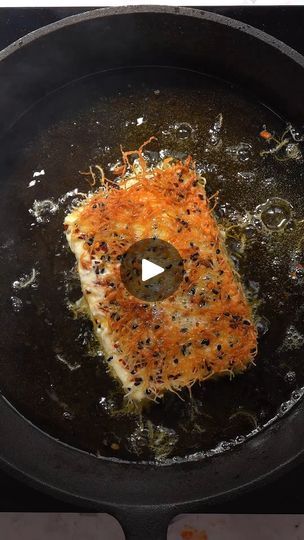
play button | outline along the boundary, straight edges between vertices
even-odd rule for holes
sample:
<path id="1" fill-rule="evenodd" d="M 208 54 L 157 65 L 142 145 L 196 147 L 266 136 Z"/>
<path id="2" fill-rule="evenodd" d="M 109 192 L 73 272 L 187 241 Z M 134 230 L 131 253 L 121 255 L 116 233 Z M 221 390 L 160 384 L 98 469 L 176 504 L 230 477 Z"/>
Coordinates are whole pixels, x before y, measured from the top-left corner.
<path id="1" fill-rule="evenodd" d="M 146 281 L 164 272 L 165 270 L 164 268 L 146 259 L 142 259 L 142 281 Z"/>
<path id="2" fill-rule="evenodd" d="M 153 302 L 163 300 L 173 294 L 177 289 L 183 278 L 184 272 L 183 262 L 181 257 L 177 250 L 169 243 L 155 238 L 149 238 L 137 242 L 132 245 L 123 256 L 120 269 L 121 277 L 123 283 L 129 293 L 141 300 Z"/>

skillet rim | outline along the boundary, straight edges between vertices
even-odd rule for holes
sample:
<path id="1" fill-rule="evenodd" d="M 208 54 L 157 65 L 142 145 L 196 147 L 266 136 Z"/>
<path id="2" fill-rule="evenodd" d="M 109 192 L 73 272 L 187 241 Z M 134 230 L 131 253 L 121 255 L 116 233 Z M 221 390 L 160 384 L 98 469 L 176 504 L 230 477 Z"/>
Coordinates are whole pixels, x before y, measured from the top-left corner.
<path id="1" fill-rule="evenodd" d="M 183 511 L 187 505 L 222 499 L 224 495 L 247 490 L 286 469 L 294 461 L 300 458 L 304 451 L 304 433 L 297 443 L 297 448 L 292 450 L 292 456 L 284 460 L 270 459 L 270 464 L 262 474 L 255 475 L 242 483 L 236 476 L 233 480 L 235 485 L 222 489 L 218 488 L 216 493 L 203 495 L 199 497 L 189 496 L 189 488 L 193 479 L 197 481 L 198 468 L 203 478 L 208 466 L 214 478 L 219 474 L 217 468 L 224 458 L 226 468 L 235 456 L 244 454 L 248 457 L 248 448 L 257 454 L 255 461 L 263 462 L 263 441 L 270 438 L 282 440 L 282 430 L 289 424 L 295 425 L 301 428 L 301 416 L 304 404 L 298 404 L 295 409 L 279 422 L 275 423 L 233 450 L 199 461 L 174 464 L 168 467 L 160 467 L 155 465 L 111 460 L 107 458 L 98 458 L 55 439 L 33 424 L 19 413 L 11 403 L 1 395 L 0 433 L 7 436 L 6 440 L 8 455 L 0 455 L 0 460 L 5 468 L 13 469 L 18 476 L 23 476 L 31 483 L 43 489 L 82 504 L 114 507 L 122 504 L 126 507 L 155 505 L 169 508 L 173 504 L 176 511 Z M 299 53 L 279 40 L 245 23 L 211 12 L 187 8 L 160 6 L 125 6 L 127 7 L 102 8 L 73 15 L 34 31 L 14 42 L 0 52 L 0 61 L 5 61 L 6 58 L 40 38 L 64 28 L 86 21 L 119 15 L 154 13 L 196 18 L 223 25 L 242 32 L 274 48 L 304 69 L 304 57 Z M 153 484 L 155 484 L 153 493 L 137 491 L 131 503 L 126 503 L 124 498 L 110 496 L 110 500 L 97 489 L 96 496 L 83 496 L 75 491 L 62 476 L 61 464 L 55 463 L 60 454 L 62 458 L 66 452 L 77 457 L 74 464 L 79 466 L 80 484 L 88 480 L 86 471 L 81 470 L 86 459 L 99 464 L 98 468 L 105 471 L 114 485 L 120 489 L 130 481 L 136 473 L 135 485 L 139 481 L 140 485 L 148 480 L 142 478 L 142 472 L 149 474 Z M 54 464 L 52 480 L 39 477 L 39 467 L 25 470 L 18 462 L 18 453 L 13 460 L 9 451 L 12 446 L 16 452 L 15 429 L 21 427 L 25 432 L 23 451 L 30 453 L 34 439 L 43 443 L 41 448 L 49 446 L 46 456 L 46 472 L 51 472 L 47 465 Z M 171 472 L 174 478 L 187 480 L 188 487 L 187 494 L 179 493 L 166 490 L 162 500 L 159 500 L 159 483 L 165 473 L 170 480 Z M 123 470 L 126 474 L 122 482 L 120 477 Z M 115 493 L 114 486 L 111 485 L 110 493 Z M 63 460 L 63 469 L 67 465 Z M 172 501 L 172 494 L 177 500 Z M 59 479 L 60 486 L 56 485 Z"/>

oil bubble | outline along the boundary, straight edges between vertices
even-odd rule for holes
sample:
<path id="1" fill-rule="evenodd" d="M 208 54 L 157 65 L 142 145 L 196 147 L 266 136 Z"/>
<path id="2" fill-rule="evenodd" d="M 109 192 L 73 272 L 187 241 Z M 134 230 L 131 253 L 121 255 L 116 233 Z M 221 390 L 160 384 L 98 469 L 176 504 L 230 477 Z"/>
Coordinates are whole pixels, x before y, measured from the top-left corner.
<path id="1" fill-rule="evenodd" d="M 55 203 L 53 199 L 48 199 L 40 201 L 35 200 L 31 209 L 29 209 L 29 213 L 35 218 L 37 223 L 41 224 L 45 224 L 49 222 L 52 216 L 58 211 L 59 207 L 57 203 Z"/>
<path id="2" fill-rule="evenodd" d="M 243 162 L 241 163 L 248 162 L 252 157 L 252 145 L 249 143 L 244 142 L 240 142 L 238 145 L 229 147 L 226 148 L 226 153 L 236 161 Z"/>
<path id="3" fill-rule="evenodd" d="M 205 160 L 201 162 L 202 163 L 196 162 L 196 168 L 198 173 L 200 174 L 213 173 L 213 174 L 217 173 L 218 169 L 218 165 L 214 163 L 209 162 L 206 160 Z"/>
<path id="4" fill-rule="evenodd" d="M 256 176 L 254 172 L 250 171 L 241 171 L 237 173 L 237 177 L 239 181 L 242 181 L 248 184 L 252 183 L 255 180 Z"/>
<path id="5" fill-rule="evenodd" d="M 300 285 L 300 286 L 304 284 L 304 266 L 302 263 L 302 257 L 298 254 L 294 254 L 291 259 L 289 270 L 289 277 L 294 285 Z"/>
<path id="6" fill-rule="evenodd" d="M 250 239 L 254 237 L 256 233 L 256 228 L 252 225 L 248 225 L 243 229 L 244 233 L 248 239 Z"/>
<path id="7" fill-rule="evenodd" d="M 299 145 L 295 143 L 289 143 L 286 147 L 285 151 L 287 156 L 289 159 L 293 159 L 297 161 L 301 161 L 303 157 Z"/>
<path id="8" fill-rule="evenodd" d="M 209 144 L 214 147 L 219 146 L 222 141 L 221 140 L 221 131 L 223 123 L 223 115 L 220 113 L 216 118 L 213 125 L 209 130 Z"/>
<path id="9" fill-rule="evenodd" d="M 117 408 L 117 404 L 116 403 L 113 399 L 105 397 L 106 396 L 102 396 L 99 398 L 98 405 L 104 412 L 109 413 L 109 414 L 114 412 Z"/>
<path id="10" fill-rule="evenodd" d="M 304 345 L 304 337 L 298 330 L 294 325 L 290 325 L 287 329 L 284 340 L 279 350 L 283 351 L 292 350 L 297 350 L 301 349 Z"/>
<path id="11" fill-rule="evenodd" d="M 128 445 L 131 451 L 139 455 L 141 455 L 148 448 L 153 451 L 156 460 L 161 461 L 169 456 L 178 440 L 178 436 L 174 430 L 161 425 L 155 425 L 149 420 L 143 425 L 139 425 L 130 436 Z"/>
<path id="12" fill-rule="evenodd" d="M 255 213 L 256 217 L 260 219 L 262 223 L 268 230 L 275 231 L 279 230 L 284 229 L 291 219 L 293 207 L 289 202 L 282 198 L 274 197 L 268 200 L 264 203 L 256 207 Z"/>
<path id="13" fill-rule="evenodd" d="M 176 139 L 183 140 L 191 138 L 193 130 L 192 126 L 190 124 L 186 123 L 175 124 Z"/>
<path id="14" fill-rule="evenodd" d="M 260 337 L 264 335 L 268 332 L 270 325 L 270 323 L 266 317 L 260 317 L 257 322 L 256 325 L 257 330 Z"/>
<path id="15" fill-rule="evenodd" d="M 23 304 L 21 299 L 15 296 L 12 296 L 11 299 L 13 311 L 17 313 L 21 311 Z"/>
<path id="16" fill-rule="evenodd" d="M 288 371 L 285 376 L 284 378 L 285 382 L 290 383 L 291 383 L 295 382 L 296 378 L 296 373 L 293 371 Z"/>

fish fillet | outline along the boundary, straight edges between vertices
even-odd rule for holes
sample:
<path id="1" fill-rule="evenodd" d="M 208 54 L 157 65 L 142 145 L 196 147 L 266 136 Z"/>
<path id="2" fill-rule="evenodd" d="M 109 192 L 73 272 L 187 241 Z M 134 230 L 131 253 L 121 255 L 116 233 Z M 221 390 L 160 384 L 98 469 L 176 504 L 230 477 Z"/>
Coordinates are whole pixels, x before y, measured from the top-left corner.
<path id="1" fill-rule="evenodd" d="M 250 307 L 246 299 L 238 276 L 226 251 L 223 238 L 209 204 L 203 182 L 190 158 L 181 163 L 168 158 L 156 167 L 148 169 L 140 148 L 136 165 L 129 166 L 128 153 L 124 154 L 125 164 L 116 185 L 106 183 L 66 217 L 64 227 L 69 244 L 76 257 L 84 300 L 97 337 L 103 349 L 109 370 L 120 382 L 126 395 L 132 400 L 155 399 L 168 391 L 178 392 L 184 387 L 190 387 L 196 382 L 220 375 L 232 375 L 242 372 L 252 363 L 257 350 L 257 336 Z M 146 303 L 130 295 L 120 280 L 120 262 L 123 255 L 133 243 L 152 236 L 170 243 L 177 249 L 183 259 L 185 272 L 183 281 L 176 292 L 163 301 Z"/>

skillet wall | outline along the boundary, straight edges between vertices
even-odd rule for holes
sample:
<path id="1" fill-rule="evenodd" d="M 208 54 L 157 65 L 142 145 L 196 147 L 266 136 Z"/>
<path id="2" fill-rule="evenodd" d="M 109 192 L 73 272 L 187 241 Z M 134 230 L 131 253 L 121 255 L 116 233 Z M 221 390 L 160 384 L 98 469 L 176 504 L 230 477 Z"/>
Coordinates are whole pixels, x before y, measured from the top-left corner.
<path id="1" fill-rule="evenodd" d="M 132 14 L 128 8 L 119 10 L 120 14 L 114 17 L 102 15 L 102 10 L 70 18 L 71 24 L 62 27 L 60 22 L 52 25 L 53 31 L 49 33 L 44 29 L 34 32 L 31 36 L 39 38 L 29 43 L 28 37 L 7 48 L 0 56 L 4 61 L 0 62 L 0 105 L 1 133 L 11 125 L 25 109 L 49 92 L 75 79 L 94 72 L 111 68 L 136 65 L 171 65 L 206 72 L 242 85 L 261 100 L 295 121 L 304 114 L 303 86 L 304 82 L 304 72 L 299 64 L 301 56 L 294 52 L 294 62 L 290 62 L 281 51 L 272 47 L 272 41 L 258 41 L 255 37 L 239 31 L 247 27 L 242 23 L 235 25 L 218 22 L 221 18 L 211 13 L 188 10 L 188 14 L 194 13 L 196 18 L 189 16 L 179 17 L 180 9 L 172 8 L 170 13 L 161 8 L 144 8 L 136 8 Z M 256 31 L 261 36 L 265 35 Z"/>
<path id="2" fill-rule="evenodd" d="M 113 17 L 115 10 L 106 11 L 100 10 L 71 18 L 35 33 L 0 53 L 0 133 L 4 133 L 26 108 L 49 92 L 74 79 L 99 70 L 130 65 L 157 64 L 184 67 L 204 71 L 237 82 L 290 119 L 304 118 L 304 65 L 303 58 L 275 40 L 272 48 L 272 39 L 257 31 L 246 30 L 246 25 L 238 24 L 212 14 L 174 8 L 151 8 L 123 8 Z M 191 463 L 178 467 L 155 468 L 106 462 L 65 446 L 44 434 L 17 415 L 5 401 L 0 398 L 0 455 L 3 460 L 37 483 L 61 492 L 61 496 L 72 497 L 97 508 L 113 508 L 117 505 L 175 505 L 174 512 L 197 509 L 200 501 L 214 500 L 217 496 L 253 482 L 288 462 L 304 449 L 301 405 L 291 414 L 268 430 L 235 450 L 201 463 Z"/>

